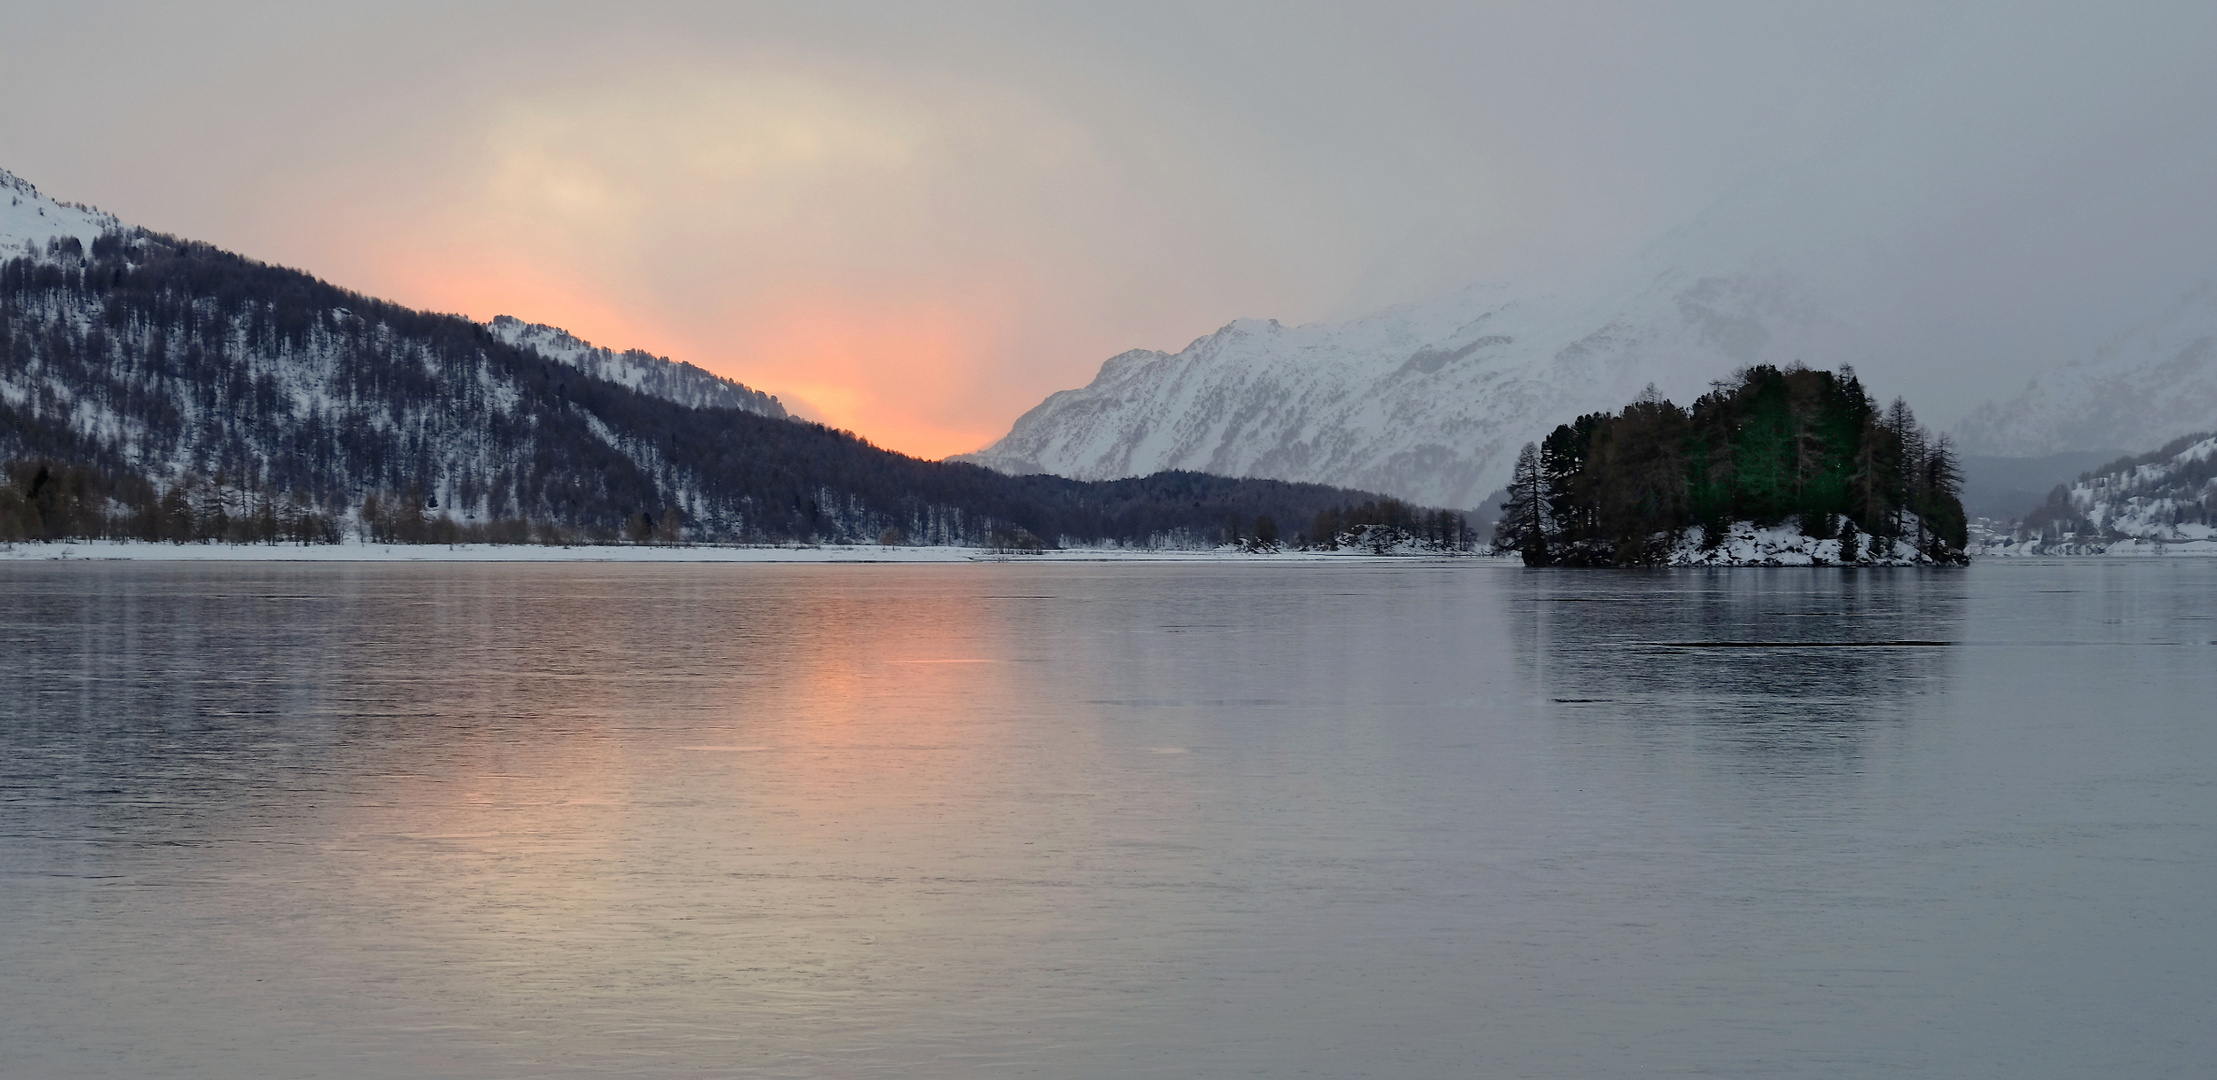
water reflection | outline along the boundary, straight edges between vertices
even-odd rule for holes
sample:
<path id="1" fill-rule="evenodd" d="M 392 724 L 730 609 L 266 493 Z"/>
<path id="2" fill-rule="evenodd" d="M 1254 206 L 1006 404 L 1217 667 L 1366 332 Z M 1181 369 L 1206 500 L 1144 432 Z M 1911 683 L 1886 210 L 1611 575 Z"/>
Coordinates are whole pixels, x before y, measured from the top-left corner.
<path id="1" fill-rule="evenodd" d="M 538 1070 L 634 1071 L 636 1054 L 698 1067 L 726 1048 L 758 1067 L 818 1073 L 825 1054 L 882 1047 L 888 1029 L 956 1047 L 975 1060 L 1029 1059 L 1039 1048 L 979 1034 L 1012 1008 L 1065 1038 L 1112 1036 L 1174 947 L 1158 935 L 1180 906 L 1154 902 L 1155 943 L 1112 947 L 1123 909 L 1136 919 L 1149 889 L 1190 875 L 1199 847 L 1166 837 L 1186 818 L 1177 781 L 1116 789 L 1115 772 L 1157 759 L 1102 745 L 1084 710 L 1040 694 L 1046 663 L 1085 665 L 1057 632 L 1074 616 L 979 588 L 975 575 L 790 568 L 767 575 L 520 568 L 35 568 L 8 627 L 36 708 L 8 717 L 11 817 L 37 825 L 6 840 L 8 863 L 54 886 L 73 875 L 117 888 L 109 932 L 156 962 L 141 980 L 124 978 L 127 952 L 108 956 L 120 1003 L 104 1043 L 118 1051 L 213 1063 L 236 1015 L 294 1030 L 287 1054 L 336 1050 L 374 1063 L 366 1072 L 480 1074 L 519 1052 Z M 15 954 L 16 969 L 59 977 L 81 961 L 70 949 Z"/>
<path id="2" fill-rule="evenodd" d="M 1322 567 L 6 566 L 0 572 L 0 645 L 14 661 L 0 706 L 0 1043 L 24 1075 L 579 1075 L 1114 1076 L 1977 1072 L 2180 1072 L 2179 1016 L 2217 991 L 2195 899 L 2210 891 L 2207 700 L 2208 572 L 2166 567 L 2099 572 L 1554 574 L 1483 565 Z M 2162 993 L 2115 992 L 2132 970 Z"/>
<path id="3" fill-rule="evenodd" d="M 1957 656 L 1965 642 L 1965 585 L 1961 572 L 1794 570 L 1752 574 L 1721 569 L 1638 574 L 1538 573 L 1519 576 L 1509 597 L 1519 675 L 1533 697 L 1561 717 L 1627 725 L 1645 737 L 1662 740 L 1698 733 L 1707 745 L 1737 753 L 1853 754 L 1858 744 L 1923 711 L 1949 692 Z"/>

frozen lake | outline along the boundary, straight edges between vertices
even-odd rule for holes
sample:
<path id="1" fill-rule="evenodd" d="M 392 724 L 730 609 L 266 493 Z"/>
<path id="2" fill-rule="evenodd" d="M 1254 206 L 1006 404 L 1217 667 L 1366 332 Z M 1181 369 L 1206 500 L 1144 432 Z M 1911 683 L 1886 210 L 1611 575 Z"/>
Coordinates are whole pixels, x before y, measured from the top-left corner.
<path id="1" fill-rule="evenodd" d="M 2217 1054 L 2217 560 L 1986 561 L 1966 570 L 1529 571 L 1496 563 L 940 566 L 53 564 L 0 565 L 0 1074 L 12 1077 L 1074 1077 L 2165 1076 L 2203 1073 Z"/>

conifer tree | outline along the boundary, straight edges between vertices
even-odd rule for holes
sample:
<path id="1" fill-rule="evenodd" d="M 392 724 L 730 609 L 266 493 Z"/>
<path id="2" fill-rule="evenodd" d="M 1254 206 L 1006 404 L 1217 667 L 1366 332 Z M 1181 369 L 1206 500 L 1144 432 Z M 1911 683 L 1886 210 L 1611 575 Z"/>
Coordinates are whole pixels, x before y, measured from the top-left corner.
<path id="1" fill-rule="evenodd" d="M 1545 565 L 1549 562 L 1547 501 L 1549 490 L 1541 465 L 1539 447 L 1528 442 L 1520 452 L 1514 468 L 1507 501 L 1495 532 L 1496 548 L 1519 551 L 1526 565 Z"/>

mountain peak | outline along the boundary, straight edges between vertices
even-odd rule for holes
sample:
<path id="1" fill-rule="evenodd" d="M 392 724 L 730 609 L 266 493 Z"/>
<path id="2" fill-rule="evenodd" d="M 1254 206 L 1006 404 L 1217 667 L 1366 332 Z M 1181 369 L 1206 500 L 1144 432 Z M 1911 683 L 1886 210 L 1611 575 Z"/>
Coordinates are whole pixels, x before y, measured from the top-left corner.
<path id="1" fill-rule="evenodd" d="M 42 194 L 36 186 L 7 170 L 0 168 L 0 255 L 13 255 L 25 251 L 42 256 L 53 243 L 74 239 L 80 251 L 88 250 L 95 239 L 105 233 L 122 229 L 123 225 L 116 217 L 88 206 L 60 202 Z"/>
<path id="2" fill-rule="evenodd" d="M 2184 293 L 2164 315 L 2113 339 L 2093 352 L 2037 375 L 2011 400 L 1986 402 L 1963 418 L 1954 430 L 1967 452 L 1993 455 L 2032 456 L 2078 450 L 2159 445 L 2183 431 L 2206 430 L 2217 425 L 2217 289 L 2208 283 Z"/>

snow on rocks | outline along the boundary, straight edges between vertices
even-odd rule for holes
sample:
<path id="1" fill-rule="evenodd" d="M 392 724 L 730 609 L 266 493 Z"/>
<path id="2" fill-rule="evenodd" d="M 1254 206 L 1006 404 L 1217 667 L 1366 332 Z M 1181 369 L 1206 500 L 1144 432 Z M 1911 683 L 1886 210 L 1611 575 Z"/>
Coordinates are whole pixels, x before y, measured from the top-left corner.
<path id="1" fill-rule="evenodd" d="M 1890 566 L 1933 565 L 1939 562 L 1906 539 L 1857 535 L 1857 556 L 1852 560 L 1843 560 L 1845 540 L 1811 538 L 1794 525 L 1759 527 L 1754 522 L 1740 521 L 1727 526 L 1725 537 L 1710 545 L 1705 528 L 1697 526 L 1687 531 L 1669 551 L 1665 564 L 1673 566 Z"/>

